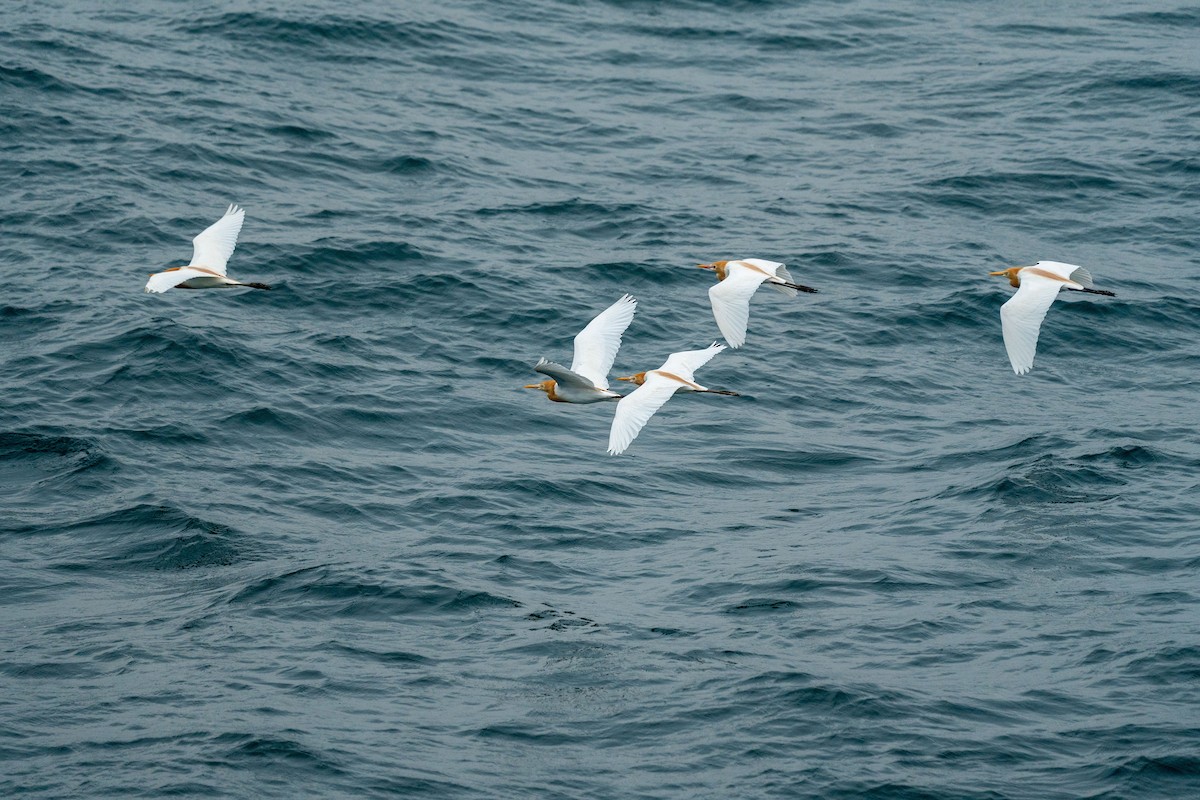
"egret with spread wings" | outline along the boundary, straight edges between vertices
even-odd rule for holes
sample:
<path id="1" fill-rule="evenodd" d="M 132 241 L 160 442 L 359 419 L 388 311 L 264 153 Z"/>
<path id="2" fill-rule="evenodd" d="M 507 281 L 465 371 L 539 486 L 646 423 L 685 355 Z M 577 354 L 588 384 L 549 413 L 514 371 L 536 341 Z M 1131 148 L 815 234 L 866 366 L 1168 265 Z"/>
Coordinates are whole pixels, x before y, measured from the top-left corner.
<path id="1" fill-rule="evenodd" d="M 1092 276 L 1088 270 L 1077 265 L 1051 261 L 1040 261 L 1031 266 L 1020 266 L 989 273 L 994 276 L 1006 276 L 1018 290 L 1000 309 L 1004 343 L 1014 371 L 1018 375 L 1026 373 L 1032 368 L 1041 324 L 1050 307 L 1062 289 L 1077 291 L 1100 295 L 1115 296 L 1111 291 L 1094 289 Z"/>
<path id="2" fill-rule="evenodd" d="M 660 408 L 678 391 L 698 392 L 736 396 L 737 392 L 709 389 L 695 382 L 693 378 L 694 371 L 705 364 L 724 349 L 726 345 L 715 343 L 704 350 L 684 351 L 671 354 L 663 365 L 657 369 L 617 379 L 637 383 L 639 388 L 619 400 L 610 432 L 608 451 L 611 455 L 618 455 L 626 450 L 655 412 Z"/>
<path id="3" fill-rule="evenodd" d="M 783 263 L 754 258 L 729 261 L 718 261 L 697 266 L 716 272 L 719 282 L 708 290 L 715 319 L 727 343 L 734 348 L 740 347 L 745 341 L 748 322 L 750 298 L 762 283 L 790 297 L 795 297 L 798 292 L 817 293 L 816 289 L 795 283 Z"/>
<path id="4" fill-rule="evenodd" d="M 551 401 L 584 404 L 620 398 L 621 394 L 609 390 L 608 375 L 621 343 L 622 335 L 633 319 L 637 302 L 631 295 L 625 295 L 596 316 L 574 339 L 574 356 L 570 369 L 542 358 L 533 369 L 550 378 L 540 383 L 523 386 L 528 389 L 539 389 L 545 392 Z"/>
<path id="5" fill-rule="evenodd" d="M 193 239 L 193 255 L 189 265 L 171 268 L 151 275 L 145 287 L 146 293 L 163 293 L 173 288 L 192 289 L 228 288 L 241 286 L 258 289 L 271 289 L 267 284 L 236 281 L 226 275 L 227 261 L 235 248 L 244 218 L 244 209 L 231 204 L 221 219 L 214 223 Z"/>

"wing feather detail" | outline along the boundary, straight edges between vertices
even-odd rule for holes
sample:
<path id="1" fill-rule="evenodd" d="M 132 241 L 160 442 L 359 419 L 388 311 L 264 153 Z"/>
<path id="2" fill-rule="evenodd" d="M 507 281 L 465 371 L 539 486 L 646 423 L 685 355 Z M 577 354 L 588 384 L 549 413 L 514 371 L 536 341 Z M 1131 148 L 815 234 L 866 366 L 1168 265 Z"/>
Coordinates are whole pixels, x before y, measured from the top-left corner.
<path id="1" fill-rule="evenodd" d="M 608 449 L 609 455 L 618 455 L 626 450 L 657 410 L 661 408 L 682 385 L 677 382 L 663 376 L 648 373 L 644 383 L 635 390 L 618 401 L 611 428 Z"/>
<path id="2" fill-rule="evenodd" d="M 571 371 L 588 379 L 597 388 L 608 390 L 608 375 L 621 344 L 623 334 L 633 319 L 637 306 L 637 301 L 627 293 L 595 317 L 588 324 L 574 339 L 574 351 Z"/>
<path id="3" fill-rule="evenodd" d="M 193 253 L 191 265 L 204 267 L 226 276 L 227 261 L 235 249 L 238 237 L 244 221 L 245 210 L 236 205 L 231 204 L 221 219 L 211 225 L 193 239 Z"/>
<path id="4" fill-rule="evenodd" d="M 726 279 L 709 288 L 709 296 L 716 322 L 729 346 L 733 348 L 739 347 L 745 343 L 749 312 L 749 300 L 762 282 L 768 276 L 730 261 Z"/>
<path id="5" fill-rule="evenodd" d="M 1018 375 L 1026 373 L 1032 368 L 1041 324 L 1064 283 L 1024 271 L 1019 274 L 1020 285 L 1017 291 L 1000 309 L 1004 343 L 1014 371 Z"/>
<path id="6" fill-rule="evenodd" d="M 1094 288 L 1094 281 L 1090 271 L 1083 267 L 1077 267 L 1069 276 L 1069 280 L 1073 281 L 1086 288 Z"/>

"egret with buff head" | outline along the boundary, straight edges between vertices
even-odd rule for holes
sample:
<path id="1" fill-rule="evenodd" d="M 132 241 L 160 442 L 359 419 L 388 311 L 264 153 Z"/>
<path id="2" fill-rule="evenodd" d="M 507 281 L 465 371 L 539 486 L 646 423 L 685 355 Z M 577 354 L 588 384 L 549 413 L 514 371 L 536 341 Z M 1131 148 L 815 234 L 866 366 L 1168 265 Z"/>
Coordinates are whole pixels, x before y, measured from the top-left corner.
<path id="1" fill-rule="evenodd" d="M 816 289 L 795 283 L 783 263 L 754 258 L 727 261 L 717 261 L 696 266 L 716 272 L 719 282 L 709 289 L 710 301 L 717 324 L 730 347 L 736 348 L 744 344 L 747 330 L 750 298 L 762 283 L 788 296 L 795 297 L 798 292 L 817 293 Z"/>
<path id="2" fill-rule="evenodd" d="M 626 450 L 655 412 L 665 404 L 676 392 L 683 391 L 738 396 L 734 391 L 709 389 L 695 382 L 693 372 L 726 348 L 724 344 L 715 343 L 703 350 L 683 351 L 671 354 L 660 368 L 617 379 L 636 383 L 638 388 L 619 400 L 610 431 L 608 451 L 610 455 L 618 455 Z"/>
<path id="3" fill-rule="evenodd" d="M 550 378 L 537 384 L 524 385 L 526 389 L 543 390 L 551 401 L 581 404 L 586 404 L 622 398 L 620 394 L 609 390 L 607 377 L 621 343 L 621 337 L 633 318 L 637 302 L 631 295 L 625 295 L 596 316 L 574 339 L 574 356 L 570 369 L 542 358 L 533 369 Z"/>
<path id="4" fill-rule="evenodd" d="M 1112 291 L 1094 289 L 1092 276 L 1087 269 L 1076 265 L 1052 261 L 1040 261 L 1030 266 L 1016 266 L 988 274 L 1007 277 L 1018 290 L 1000 309 L 1004 343 L 1015 374 L 1025 374 L 1032 368 L 1042 321 L 1061 289 L 1105 296 L 1116 296 Z"/>

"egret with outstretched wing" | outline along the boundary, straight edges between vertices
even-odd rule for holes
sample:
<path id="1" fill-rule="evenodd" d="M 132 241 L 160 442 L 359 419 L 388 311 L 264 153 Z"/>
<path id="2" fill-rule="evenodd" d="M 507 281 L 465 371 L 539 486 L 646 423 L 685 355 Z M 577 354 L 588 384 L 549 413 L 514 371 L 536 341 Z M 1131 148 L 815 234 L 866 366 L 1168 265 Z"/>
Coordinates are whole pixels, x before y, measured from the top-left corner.
<path id="1" fill-rule="evenodd" d="M 211 225 L 193 239 L 193 255 L 189 266 L 171 268 L 151 275 L 145 287 L 146 293 L 163 293 L 173 288 L 196 289 L 229 288 L 240 286 L 259 289 L 270 289 L 266 284 L 236 281 L 227 276 L 227 262 L 235 247 L 244 219 L 244 209 L 231 204 L 221 219 Z"/>
<path id="2" fill-rule="evenodd" d="M 1018 290 L 1000 309 L 1004 343 L 1014 371 L 1018 375 L 1027 373 L 1032 367 L 1042 322 L 1060 290 L 1064 289 L 1114 297 L 1114 292 L 1094 289 L 1092 276 L 1088 270 L 1077 265 L 1051 261 L 1040 261 L 1031 266 L 1020 266 L 988 273 L 994 276 L 1006 276 Z"/>
<path id="3" fill-rule="evenodd" d="M 629 295 L 625 295 L 596 316 L 574 339 L 574 356 L 570 369 L 542 358 L 533 369 L 550 377 L 538 384 L 527 385 L 523 388 L 544 390 L 551 401 L 577 403 L 591 403 L 620 398 L 621 394 L 609 390 L 608 375 L 620 345 L 623 333 L 632 321 L 638 302 Z"/>
<path id="4" fill-rule="evenodd" d="M 772 288 L 794 298 L 798 292 L 817 293 L 816 289 L 794 283 L 784 264 L 755 258 L 730 261 L 718 261 L 697 266 L 716 272 L 719 282 L 708 290 L 715 319 L 729 346 L 735 348 L 740 347 L 745 341 L 748 322 L 750 298 L 764 281 Z"/>
<path id="5" fill-rule="evenodd" d="M 617 379 L 637 383 L 639 387 L 618 402 L 610 432 L 608 451 L 611 455 L 618 455 L 626 450 L 655 412 L 659 409 L 678 391 L 698 392 L 736 396 L 736 392 L 710 389 L 694 382 L 694 371 L 705 364 L 724 349 L 725 345 L 716 343 L 702 350 L 686 351 L 672 353 L 659 369 L 639 373 Z"/>

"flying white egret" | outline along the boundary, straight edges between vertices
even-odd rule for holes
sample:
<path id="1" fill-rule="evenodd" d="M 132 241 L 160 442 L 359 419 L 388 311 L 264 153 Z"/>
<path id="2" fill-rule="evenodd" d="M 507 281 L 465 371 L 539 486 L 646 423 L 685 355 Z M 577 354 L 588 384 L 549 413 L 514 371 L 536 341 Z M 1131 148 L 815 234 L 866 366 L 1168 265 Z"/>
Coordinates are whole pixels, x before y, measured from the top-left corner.
<path id="1" fill-rule="evenodd" d="M 214 223 L 193 239 L 193 254 L 190 265 L 171 268 L 151 275 L 145 287 L 146 293 L 162 293 L 172 288 L 195 289 L 210 289 L 242 286 L 259 289 L 270 289 L 269 285 L 236 281 L 226 276 L 227 261 L 235 248 L 244 218 L 244 209 L 231 204 L 221 219 Z"/>
<path id="2" fill-rule="evenodd" d="M 594 318 L 574 339 L 574 354 L 571 369 L 542 358 L 533 369 L 551 378 L 522 388 L 544 390 L 551 401 L 584 404 L 620 398 L 621 394 L 609 390 L 607 377 L 621 343 L 622 335 L 633 319 L 637 302 L 632 296 L 626 294 Z"/>
<path id="3" fill-rule="evenodd" d="M 1040 261 L 1031 266 L 1018 266 L 988 274 L 995 276 L 1006 276 L 1018 290 L 1001 308 L 1000 313 L 1005 346 L 1015 373 L 1019 375 L 1028 372 L 1032 367 L 1041 324 L 1060 289 L 1064 289 L 1108 296 L 1116 296 L 1112 291 L 1094 289 L 1092 276 L 1088 270 L 1076 265 L 1052 261 Z"/>
<path id="4" fill-rule="evenodd" d="M 745 342 L 749 311 L 749 299 L 764 281 L 772 288 L 791 297 L 797 296 L 797 292 L 817 293 L 816 289 L 794 283 L 784 264 L 755 258 L 728 261 L 717 261 L 710 264 L 699 264 L 699 268 L 716 271 L 719 282 L 709 289 L 709 296 L 717 324 L 730 347 L 737 348 Z"/>
<path id="5" fill-rule="evenodd" d="M 617 455 L 625 451 L 654 413 L 660 408 L 678 391 L 700 392 L 736 396 L 737 392 L 709 389 L 694 382 L 692 373 L 726 348 L 723 344 L 715 343 L 706 349 L 673 353 L 658 369 L 639 373 L 617 379 L 638 384 L 637 389 L 619 400 L 610 431 L 608 451 L 612 455 Z"/>

